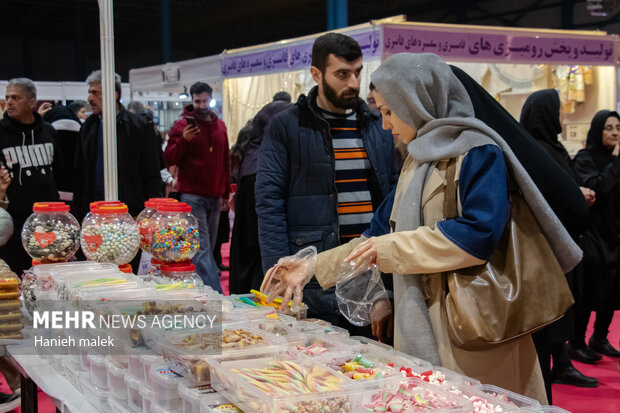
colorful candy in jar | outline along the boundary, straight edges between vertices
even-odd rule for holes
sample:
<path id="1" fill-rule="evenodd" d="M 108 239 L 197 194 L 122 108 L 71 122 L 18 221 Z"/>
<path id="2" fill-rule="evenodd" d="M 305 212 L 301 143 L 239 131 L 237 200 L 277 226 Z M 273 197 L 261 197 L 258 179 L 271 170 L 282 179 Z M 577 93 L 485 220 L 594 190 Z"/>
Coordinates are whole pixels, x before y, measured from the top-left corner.
<path id="1" fill-rule="evenodd" d="M 70 207 L 63 202 L 38 202 L 33 205 L 33 212 L 24 223 L 21 235 L 23 247 L 36 263 L 50 263 L 66 261 L 73 257 L 79 247 L 80 227 L 78 222 L 69 211 Z"/>
<path id="2" fill-rule="evenodd" d="M 140 233 L 140 248 L 144 251 L 150 253 L 152 248 L 153 236 L 151 226 L 151 218 L 156 213 L 159 206 L 168 203 L 177 203 L 178 201 L 172 198 L 152 198 L 145 202 L 145 208 L 139 214 L 136 219 Z"/>
<path id="3" fill-rule="evenodd" d="M 129 263 L 135 256 L 139 248 L 139 231 L 136 223 L 128 213 L 127 205 L 111 205 L 99 206 L 95 205 L 91 211 L 91 214 L 84 219 L 82 226 L 81 246 L 84 253 L 90 261 L 114 263 L 120 265 Z"/>
<path id="4" fill-rule="evenodd" d="M 200 247 L 200 242 L 198 226 L 196 219 L 191 213 L 191 206 L 180 202 L 178 203 L 169 203 L 159 206 L 158 210 L 153 216 L 151 220 L 151 228 L 153 236 L 153 240 L 151 252 L 156 259 L 162 262 L 181 262 L 191 260 L 198 251 Z"/>

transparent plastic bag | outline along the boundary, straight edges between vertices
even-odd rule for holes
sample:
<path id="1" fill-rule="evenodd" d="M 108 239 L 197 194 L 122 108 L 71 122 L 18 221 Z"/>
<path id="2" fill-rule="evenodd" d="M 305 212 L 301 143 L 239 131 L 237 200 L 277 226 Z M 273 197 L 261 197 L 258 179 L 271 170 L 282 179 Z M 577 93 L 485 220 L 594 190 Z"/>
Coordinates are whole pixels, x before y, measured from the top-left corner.
<path id="1" fill-rule="evenodd" d="M 366 326 L 385 317 L 391 313 L 390 306 L 380 305 L 375 305 L 380 302 L 385 301 L 389 302 L 389 298 L 381 277 L 379 269 L 373 264 L 363 264 L 356 268 L 353 262 L 348 263 L 344 262 L 341 267 L 340 276 L 336 284 L 336 295 L 340 312 L 351 323 L 357 326 Z"/>

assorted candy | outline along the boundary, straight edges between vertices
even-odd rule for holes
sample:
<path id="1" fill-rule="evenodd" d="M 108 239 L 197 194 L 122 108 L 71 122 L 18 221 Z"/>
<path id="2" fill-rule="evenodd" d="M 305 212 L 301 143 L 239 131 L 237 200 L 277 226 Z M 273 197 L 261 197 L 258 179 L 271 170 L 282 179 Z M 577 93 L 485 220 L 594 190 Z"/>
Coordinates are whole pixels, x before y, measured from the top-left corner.
<path id="1" fill-rule="evenodd" d="M 184 203 L 166 203 L 159 206 L 157 212 L 151 217 L 150 222 L 152 234 L 152 245 L 151 252 L 156 259 L 162 262 L 181 262 L 191 260 L 198 251 L 200 247 L 200 241 L 198 225 L 196 220 L 191 213 L 191 207 Z"/>
<path id="2" fill-rule="evenodd" d="M 140 233 L 140 248 L 144 251 L 150 253 L 152 248 L 153 236 L 152 238 L 151 217 L 157 212 L 157 208 L 161 205 L 169 202 L 174 203 L 179 202 L 175 199 L 171 198 L 150 198 L 145 204 L 145 209 L 137 216 L 136 220 Z"/>
<path id="3" fill-rule="evenodd" d="M 232 369 L 232 372 L 237 374 L 258 389 L 270 395 L 284 397 L 314 393 L 340 390 L 344 380 L 336 376 L 327 370 L 317 365 L 310 367 L 305 366 L 293 361 L 270 361 L 266 368 L 258 369 L 254 368 Z M 319 400 L 309 400 L 287 403 L 287 406 L 282 406 L 282 411 L 299 412 L 349 412 L 353 409 L 347 397 L 326 397 Z"/>
<path id="4" fill-rule="evenodd" d="M 363 407 L 370 412 L 399 412 L 399 413 L 424 411 L 450 408 L 459 405 L 450 394 L 431 390 L 420 386 L 413 381 L 402 381 L 396 392 L 383 391 L 372 396 L 372 401 Z"/>
<path id="5" fill-rule="evenodd" d="M 375 367 L 375 364 L 369 359 L 360 354 L 351 360 L 339 366 L 342 372 L 348 377 L 355 380 L 374 378 L 378 379 L 383 377 L 384 373 Z"/>
<path id="6" fill-rule="evenodd" d="M 24 224 L 21 236 L 24 249 L 37 263 L 49 263 L 66 261 L 74 256 L 79 246 L 80 227 L 78 221 L 69 212 L 70 207 L 62 202 L 54 202 L 50 203 L 34 203 L 33 212 Z"/>
<path id="7" fill-rule="evenodd" d="M 299 351 L 307 355 L 314 357 L 325 353 L 329 351 L 329 349 L 322 344 L 320 343 L 316 343 L 306 347 L 301 345 L 297 345 L 296 348 Z"/>
<path id="8" fill-rule="evenodd" d="M 123 205 L 116 206 L 95 206 L 91 215 L 85 218 L 82 227 L 81 247 L 88 260 L 99 262 L 107 262 L 119 265 L 129 263 L 134 257 L 138 251 L 140 238 L 138 226 L 128 213 L 127 207 Z"/>

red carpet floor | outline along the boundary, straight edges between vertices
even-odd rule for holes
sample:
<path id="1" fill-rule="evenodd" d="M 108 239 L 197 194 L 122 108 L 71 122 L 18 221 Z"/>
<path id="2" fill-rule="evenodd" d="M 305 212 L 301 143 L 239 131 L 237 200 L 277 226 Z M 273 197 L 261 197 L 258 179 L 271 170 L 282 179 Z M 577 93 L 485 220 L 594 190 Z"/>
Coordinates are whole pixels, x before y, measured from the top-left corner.
<path id="1" fill-rule="evenodd" d="M 589 376 L 596 377 L 599 381 L 599 387 L 592 389 L 557 384 L 553 384 L 553 400 L 555 405 L 574 413 L 620 413 L 620 381 L 619 360 L 603 356 L 603 360 L 596 365 L 590 365 L 574 361 L 574 366 L 583 373 Z M 608 337 L 611 344 L 618 349 L 620 338 L 620 311 L 616 311 Z M 591 335 L 595 314 L 592 315 L 588 329 L 587 336 Z"/>

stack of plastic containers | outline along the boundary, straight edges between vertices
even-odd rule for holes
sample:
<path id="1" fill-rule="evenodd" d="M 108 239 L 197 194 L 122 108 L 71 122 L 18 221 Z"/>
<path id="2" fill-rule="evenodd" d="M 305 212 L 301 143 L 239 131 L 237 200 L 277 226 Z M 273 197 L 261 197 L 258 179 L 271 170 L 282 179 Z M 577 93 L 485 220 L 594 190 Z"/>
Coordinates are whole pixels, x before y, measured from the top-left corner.
<path id="1" fill-rule="evenodd" d="M 33 264 L 63 262 L 73 257 L 79 247 L 80 227 L 78 222 L 69 211 L 70 207 L 63 202 L 41 202 L 33 204 L 33 212 L 25 222 L 21 234 L 22 244 L 25 250 L 33 258 Z"/>
<path id="2" fill-rule="evenodd" d="M 86 257 L 91 261 L 113 263 L 118 265 L 124 271 L 131 272 L 131 268 L 127 269 L 128 264 L 135 256 L 139 248 L 140 236 L 137 224 L 129 214 L 127 206 L 123 204 L 96 204 L 91 206 L 91 213 L 84 218 L 82 225 L 81 247 Z"/>
<path id="3" fill-rule="evenodd" d="M 153 236 L 151 223 L 151 219 L 156 212 L 159 205 L 169 203 L 174 203 L 179 202 L 175 199 L 171 198 L 152 198 L 145 202 L 145 207 L 139 214 L 136 219 L 140 233 L 140 247 L 142 251 L 151 255 Z M 160 268 L 161 262 L 154 258 L 151 258 L 150 264 L 149 275 L 153 275 L 157 276 L 160 275 Z"/>
<path id="4" fill-rule="evenodd" d="M 0 260 L 0 339 L 18 339 L 22 338 L 22 329 L 23 327 L 21 313 L 21 307 L 19 299 L 19 282 L 16 274 L 11 271 L 4 261 Z"/>

